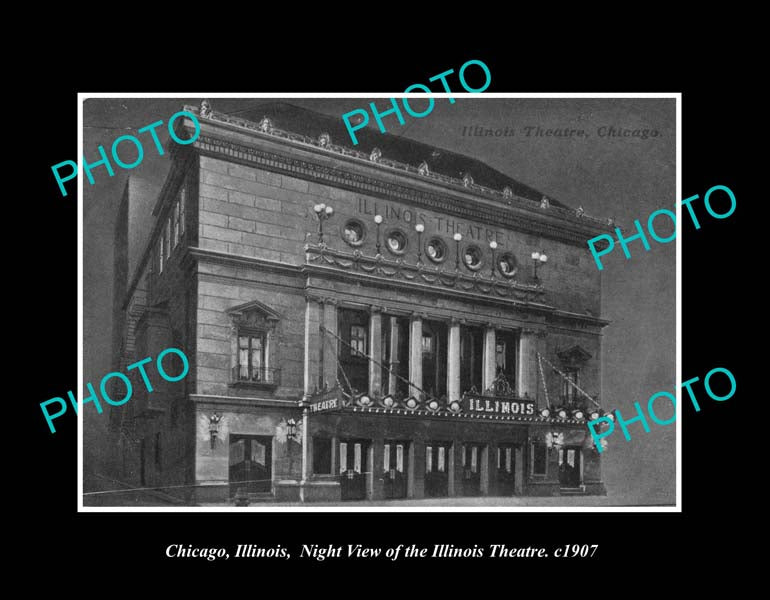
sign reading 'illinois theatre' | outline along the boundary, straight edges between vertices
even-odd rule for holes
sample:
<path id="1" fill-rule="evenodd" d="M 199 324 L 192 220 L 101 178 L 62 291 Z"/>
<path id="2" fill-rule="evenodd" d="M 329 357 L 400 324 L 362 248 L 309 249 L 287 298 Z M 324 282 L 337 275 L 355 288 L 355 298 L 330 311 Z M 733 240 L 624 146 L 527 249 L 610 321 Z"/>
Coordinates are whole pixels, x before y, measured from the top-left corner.
<path id="1" fill-rule="evenodd" d="M 481 396 L 472 396 L 465 399 L 465 410 L 469 412 L 478 413 L 490 413 L 520 415 L 535 415 L 535 403 L 531 401 L 516 399 L 518 400 L 503 400 L 486 398 Z"/>

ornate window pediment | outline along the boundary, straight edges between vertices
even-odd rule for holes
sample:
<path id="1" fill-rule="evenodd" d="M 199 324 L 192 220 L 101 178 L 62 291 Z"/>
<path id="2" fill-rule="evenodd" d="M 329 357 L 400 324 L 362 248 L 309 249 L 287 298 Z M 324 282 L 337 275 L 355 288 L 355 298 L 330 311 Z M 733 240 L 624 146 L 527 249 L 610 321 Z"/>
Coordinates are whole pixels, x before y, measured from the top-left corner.
<path id="1" fill-rule="evenodd" d="M 579 345 L 574 345 L 574 346 L 567 348 L 556 353 L 563 364 L 570 367 L 579 367 L 583 365 L 592 358 L 591 354 Z"/>
<path id="2" fill-rule="evenodd" d="M 274 329 L 276 325 L 281 318 L 279 314 L 267 306 L 258 301 L 252 301 L 226 310 L 232 320 L 234 325 L 239 328 L 246 328 L 266 331 Z"/>
<path id="3" fill-rule="evenodd" d="M 274 334 L 281 317 L 277 312 L 257 300 L 230 308 L 226 311 L 232 320 L 233 324 L 231 385 L 259 387 L 267 389 L 273 389 L 280 384 L 280 368 L 274 367 L 279 363 Z"/>

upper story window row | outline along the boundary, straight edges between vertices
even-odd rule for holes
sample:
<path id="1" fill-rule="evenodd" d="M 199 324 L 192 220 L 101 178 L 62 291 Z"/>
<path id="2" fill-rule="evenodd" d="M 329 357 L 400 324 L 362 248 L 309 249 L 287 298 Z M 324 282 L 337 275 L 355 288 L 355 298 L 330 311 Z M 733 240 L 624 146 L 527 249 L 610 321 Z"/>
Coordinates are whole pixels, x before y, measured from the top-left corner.
<path id="1" fill-rule="evenodd" d="M 157 244 L 155 255 L 155 263 L 159 274 L 163 272 L 173 251 L 178 247 L 184 236 L 185 229 L 187 194 L 186 186 L 182 185 L 163 225 Z"/>

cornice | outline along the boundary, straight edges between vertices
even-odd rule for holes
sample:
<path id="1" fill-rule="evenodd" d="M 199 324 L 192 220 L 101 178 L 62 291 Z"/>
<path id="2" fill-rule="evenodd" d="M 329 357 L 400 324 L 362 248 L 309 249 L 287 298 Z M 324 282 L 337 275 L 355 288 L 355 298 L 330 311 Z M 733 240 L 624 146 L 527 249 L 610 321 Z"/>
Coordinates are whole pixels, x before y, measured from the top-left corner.
<path id="1" fill-rule="evenodd" d="M 258 258 L 231 254 L 214 251 L 197 247 L 189 247 L 188 250 L 190 256 L 195 259 L 216 264 L 229 265 L 236 265 L 247 266 L 273 272 L 297 276 L 301 274 L 302 270 L 300 266 L 286 264 Z"/>
<path id="2" fill-rule="evenodd" d="M 231 405 L 238 408 L 251 407 L 266 407 L 299 410 L 299 405 L 300 397 L 294 400 L 269 398 L 247 397 L 216 395 L 190 394 L 190 400 L 199 407 L 204 408 L 208 405 L 215 406 L 220 409 L 223 405 Z"/>
<path id="3" fill-rule="evenodd" d="M 469 202 L 468 198 L 458 195 L 449 185 L 442 194 L 353 172 L 245 145 L 208 134 L 201 134 L 194 145 L 203 156 L 224 157 L 231 161 L 278 173 L 388 200 L 396 200 L 419 207 L 470 220 L 481 221 L 529 234 L 536 234 L 584 248 L 587 239 L 608 230 L 607 225 L 577 217 L 575 221 L 569 221 L 560 214 L 551 215 L 532 213 L 528 214 L 522 210 L 515 213 L 503 206 L 499 207 L 480 202 Z M 419 178 L 424 176 L 394 170 L 386 175 Z M 362 159 L 352 159 L 343 154 L 334 158 L 353 160 L 357 163 L 362 163 Z M 476 192 L 463 187 L 465 193 Z M 428 179 L 425 183 L 440 183 Z M 364 163 L 366 167 L 373 168 L 372 164 Z M 562 223 L 557 223 L 553 219 L 562 219 Z"/>

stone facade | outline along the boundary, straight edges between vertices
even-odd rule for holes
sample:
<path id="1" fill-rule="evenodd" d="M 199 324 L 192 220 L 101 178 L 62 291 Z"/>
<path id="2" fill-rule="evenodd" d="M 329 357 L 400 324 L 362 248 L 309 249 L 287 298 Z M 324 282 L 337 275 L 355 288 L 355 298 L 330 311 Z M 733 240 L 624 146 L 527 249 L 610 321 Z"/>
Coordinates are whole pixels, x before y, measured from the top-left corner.
<path id="1" fill-rule="evenodd" d="M 533 444 L 542 444 L 546 432 L 563 431 L 565 445 L 578 452 L 579 484 L 587 493 L 603 493 L 598 455 L 587 444 L 585 423 L 572 415 L 562 420 L 537 416 L 543 408 L 564 405 L 562 376 L 538 360 L 541 355 L 561 369 L 579 369 L 579 387 L 597 396 L 601 387 L 600 278 L 584 242 L 605 229 L 598 221 L 576 216 L 568 209 L 513 196 L 509 190 L 489 190 L 467 178 L 458 182 L 352 151 L 256 122 L 213 115 L 200 119 L 200 138 L 189 147 L 169 147 L 173 164 L 154 209 L 157 224 L 122 306 L 122 344 L 115 344 L 122 366 L 173 346 L 182 349 L 190 360 L 190 374 L 179 383 L 161 382 L 152 394 L 141 395 L 119 414 L 125 480 L 141 486 L 178 486 L 168 491 L 190 502 L 228 502 L 240 487 L 278 500 L 339 501 L 345 494 L 339 454 L 350 447 L 355 459 L 366 498 L 382 499 L 385 443 L 397 444 L 406 498 L 425 495 L 428 445 L 440 442 L 447 495 L 463 495 L 463 479 L 479 480 L 475 489 L 482 495 L 502 494 L 497 475 L 508 459 L 513 474 L 508 494 L 559 495 L 560 449 L 547 450 L 545 472 L 535 473 Z M 484 332 L 481 380 L 487 389 L 495 376 L 495 331 L 509 333 L 516 341 L 513 395 L 535 403 L 536 419 L 499 422 L 486 415 L 463 414 L 452 419 L 424 410 L 395 412 L 407 399 L 398 397 L 393 409 L 355 411 L 352 400 L 342 411 L 314 414 L 308 409 L 316 394 L 342 385 L 337 359 L 346 350 L 333 334 L 342 335 L 341 310 L 353 310 L 365 315 L 369 358 L 388 364 L 396 351 L 383 340 L 386 319 L 409 319 L 410 381 L 422 380 L 420 338 L 423 323 L 445 323 L 449 336 L 443 359 L 431 366 L 436 380 L 448 379 L 442 410 L 466 390 L 460 389 L 460 333 L 471 327 Z M 368 395 L 378 402 L 395 389 L 387 371 L 368 365 Z M 329 473 L 315 473 L 321 458 L 314 456 L 315 439 L 329 441 Z M 496 258 L 509 255 L 517 276 L 508 278 L 492 260 L 492 240 Z M 531 251 L 547 251 L 549 261 L 533 277 Z M 428 243 L 437 239 L 444 250 L 442 262 L 428 255 Z M 320 225 L 314 208 L 323 203 L 335 212 Z M 477 250 L 482 265 L 469 269 L 463 257 Z M 346 232 L 352 222 L 362 239 L 352 243 Z M 583 398 L 569 409 L 594 407 Z M 178 124 L 193 132 L 191 120 Z"/>

